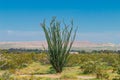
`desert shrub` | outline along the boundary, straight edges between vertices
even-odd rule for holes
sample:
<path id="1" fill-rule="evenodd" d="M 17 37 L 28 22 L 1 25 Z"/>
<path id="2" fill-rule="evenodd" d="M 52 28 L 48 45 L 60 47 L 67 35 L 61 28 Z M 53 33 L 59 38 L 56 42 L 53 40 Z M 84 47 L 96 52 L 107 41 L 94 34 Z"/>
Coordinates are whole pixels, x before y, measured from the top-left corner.
<path id="1" fill-rule="evenodd" d="M 39 54 L 35 54 L 35 58 L 37 62 L 38 61 L 42 64 L 50 64 L 50 63 L 46 54 L 47 53 L 43 53 Z"/>
<path id="2" fill-rule="evenodd" d="M 112 54 L 101 54 L 105 56 L 102 56 L 102 62 L 106 62 L 108 66 L 112 66 L 115 62 L 116 58 L 116 56 Z"/>
<path id="3" fill-rule="evenodd" d="M 35 62 L 39 62 L 43 64 L 49 64 L 49 63 L 46 53 L 38 53 L 40 54 L 36 53 L 38 54 L 34 53 L 29 53 L 31 57 L 31 59 Z"/>
<path id="4" fill-rule="evenodd" d="M 117 73 L 120 74 L 120 64 L 117 69 Z"/>
<path id="5" fill-rule="evenodd" d="M 7 71 L 5 72 L 0 76 L 0 80 L 10 80 L 11 73 Z"/>
<path id="6" fill-rule="evenodd" d="M 7 63 L 7 58 L 4 57 L 3 54 L 0 54 L 0 69 L 6 65 Z"/>
<path id="7" fill-rule="evenodd" d="M 117 73 L 120 74 L 120 53 L 118 56 L 118 64 Z"/>
<path id="8" fill-rule="evenodd" d="M 81 65 L 81 68 L 83 72 L 83 74 L 87 74 L 92 73 L 95 71 L 95 63 L 93 61 L 89 61 L 84 63 Z"/>
<path id="9" fill-rule="evenodd" d="M 66 67 L 70 66 L 68 67 L 77 66 L 81 64 L 81 58 L 80 60 L 81 56 L 80 58 L 79 54 L 70 54 L 70 55 L 67 62 L 66 66 L 68 66 Z"/>
<path id="10" fill-rule="evenodd" d="M 112 64 L 113 70 L 113 72 L 118 72 L 116 73 L 120 74 L 120 56 L 119 54 L 117 58 L 115 58 L 115 61 L 113 65 Z"/>
<path id="11" fill-rule="evenodd" d="M 31 54 L 4 54 L 5 58 L 7 58 L 7 64 L 0 68 L 3 69 L 13 69 L 26 67 L 27 65 L 33 62 L 32 57 L 31 59 Z"/>
<path id="12" fill-rule="evenodd" d="M 56 72 L 54 68 L 52 67 L 50 67 L 48 71 L 48 74 L 55 74 Z"/>
<path id="13" fill-rule="evenodd" d="M 107 73 L 103 73 L 102 76 L 104 79 L 109 80 L 109 74 Z"/>
<path id="14" fill-rule="evenodd" d="M 111 80 L 120 80 L 120 76 L 116 76 Z"/>
<path id="15" fill-rule="evenodd" d="M 92 73 L 96 74 L 96 78 L 101 79 L 105 78 L 106 79 L 110 78 L 109 77 L 109 76 L 106 72 L 105 74 L 104 67 L 106 64 L 106 63 L 100 61 L 102 60 L 97 60 L 95 61 L 88 61 L 82 64 L 84 65 L 81 65 L 81 68 L 83 72 L 83 74 L 88 74 Z"/>

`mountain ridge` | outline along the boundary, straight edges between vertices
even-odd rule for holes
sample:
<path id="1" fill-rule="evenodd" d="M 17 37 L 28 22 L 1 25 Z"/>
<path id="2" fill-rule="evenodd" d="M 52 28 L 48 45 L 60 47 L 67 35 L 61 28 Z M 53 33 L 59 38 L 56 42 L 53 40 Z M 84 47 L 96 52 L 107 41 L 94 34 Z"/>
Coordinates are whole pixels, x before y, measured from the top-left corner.
<path id="1" fill-rule="evenodd" d="M 31 41 L 19 42 L 21 41 L 17 42 L 12 42 L 8 41 L 10 42 L 0 42 L 0 49 L 4 49 L 15 48 L 19 48 L 34 49 L 40 49 L 44 47 L 47 48 L 47 42 L 45 41 Z M 108 43 L 96 43 L 88 41 L 75 41 L 73 44 L 72 48 L 77 49 L 82 48 L 80 49 L 85 48 L 101 48 L 99 49 L 103 48 L 101 49 L 108 48 L 113 48 L 120 49 L 120 44 Z"/>

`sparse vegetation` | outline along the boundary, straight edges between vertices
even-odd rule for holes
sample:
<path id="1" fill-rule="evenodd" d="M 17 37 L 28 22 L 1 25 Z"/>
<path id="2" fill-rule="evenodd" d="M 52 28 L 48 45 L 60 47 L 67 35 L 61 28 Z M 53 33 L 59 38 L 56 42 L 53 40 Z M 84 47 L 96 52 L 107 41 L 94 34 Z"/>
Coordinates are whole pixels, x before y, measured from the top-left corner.
<path id="1" fill-rule="evenodd" d="M 63 69 L 63 72 L 60 74 L 56 74 L 56 73 L 55 69 L 51 66 L 49 61 L 47 57 L 48 57 L 46 53 L 40 53 L 22 52 L 18 54 L 18 53 L 11 52 L 5 51 L 5 54 L 2 50 L 1 55 L 0 65 L 1 64 L 2 66 L 0 68 L 0 79 L 3 80 L 7 78 L 7 79 L 12 80 L 16 79 L 17 80 L 24 80 L 28 79 L 35 80 L 33 79 L 40 80 L 58 80 L 63 79 L 63 80 L 67 78 L 68 79 L 72 79 L 77 80 L 77 78 L 80 78 L 80 80 L 84 80 L 87 78 L 90 80 L 119 80 L 120 78 L 119 74 L 120 74 L 120 66 L 119 62 L 120 58 L 119 59 L 120 55 L 119 53 L 106 53 L 104 52 L 100 53 L 86 52 L 78 54 L 70 54 L 67 63 Z M 3 63 L 3 61 L 8 62 L 4 65 L 2 65 Z"/>

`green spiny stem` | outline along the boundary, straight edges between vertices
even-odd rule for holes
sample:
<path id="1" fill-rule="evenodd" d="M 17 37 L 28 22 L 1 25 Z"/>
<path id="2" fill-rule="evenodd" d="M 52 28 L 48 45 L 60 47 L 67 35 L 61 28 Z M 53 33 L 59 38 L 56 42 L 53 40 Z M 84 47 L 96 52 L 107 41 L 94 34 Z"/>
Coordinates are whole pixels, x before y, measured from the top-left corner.
<path id="1" fill-rule="evenodd" d="M 65 65 L 67 61 L 68 55 L 69 57 L 69 52 L 71 48 L 74 41 L 76 34 L 76 30 L 73 36 L 72 34 L 73 30 L 73 21 L 71 21 L 71 26 L 68 26 L 64 23 L 63 22 L 64 26 L 63 30 L 59 22 L 57 22 L 55 17 L 54 16 L 50 23 L 50 27 L 46 27 L 45 19 L 41 25 L 44 31 L 45 35 L 48 45 L 48 56 L 51 64 L 56 71 L 57 73 L 61 73 L 63 69 L 63 68 Z"/>

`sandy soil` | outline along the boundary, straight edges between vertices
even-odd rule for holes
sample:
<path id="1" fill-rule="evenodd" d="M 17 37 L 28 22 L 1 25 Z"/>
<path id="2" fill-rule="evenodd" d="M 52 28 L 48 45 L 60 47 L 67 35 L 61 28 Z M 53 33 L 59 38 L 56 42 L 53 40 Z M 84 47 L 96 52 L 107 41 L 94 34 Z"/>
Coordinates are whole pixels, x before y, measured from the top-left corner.
<path id="1" fill-rule="evenodd" d="M 60 78 L 61 75 L 59 74 L 46 74 L 44 75 L 33 75 L 33 76 L 38 77 L 42 77 L 55 78 Z M 78 79 L 92 79 L 96 77 L 93 76 L 78 76 Z M 19 75 L 19 76 L 23 77 L 28 76 L 32 76 L 30 75 Z"/>

